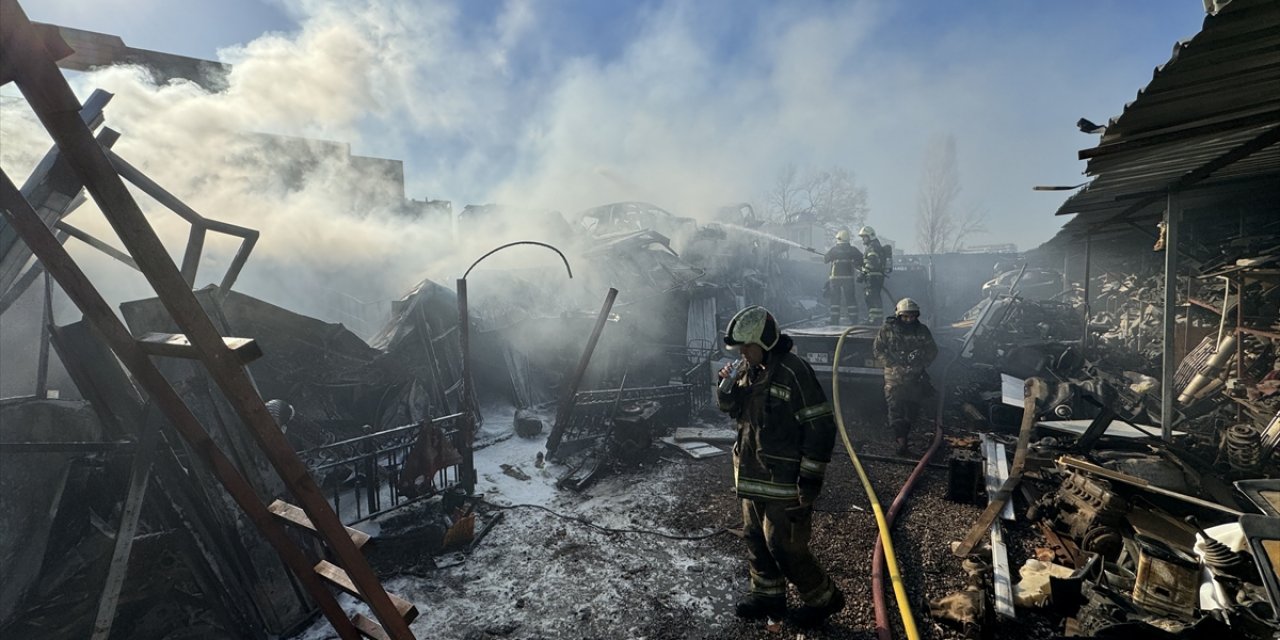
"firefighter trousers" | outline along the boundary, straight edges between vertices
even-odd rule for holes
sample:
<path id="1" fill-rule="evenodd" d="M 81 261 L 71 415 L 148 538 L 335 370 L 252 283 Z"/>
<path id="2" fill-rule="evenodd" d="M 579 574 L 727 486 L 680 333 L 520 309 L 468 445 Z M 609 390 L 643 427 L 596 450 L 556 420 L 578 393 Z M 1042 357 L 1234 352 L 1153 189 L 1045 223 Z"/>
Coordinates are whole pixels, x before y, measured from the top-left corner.
<path id="1" fill-rule="evenodd" d="M 864 298 L 868 314 L 868 324 L 876 326 L 884 322 L 885 318 L 882 303 L 882 295 L 885 279 L 884 275 L 867 274 L 865 278 Z"/>
<path id="2" fill-rule="evenodd" d="M 895 438 L 906 438 L 911 428 L 914 424 L 930 414 L 930 404 L 934 397 L 932 385 L 926 380 L 912 380 L 897 382 L 886 382 L 885 391 L 889 425 Z"/>
<path id="3" fill-rule="evenodd" d="M 830 325 L 839 325 L 842 318 L 848 318 L 852 324 L 858 311 L 854 277 L 833 277 L 829 279 L 828 295 L 829 297 Z"/>
<path id="4" fill-rule="evenodd" d="M 801 507 L 798 502 L 786 501 L 743 499 L 744 527 L 744 539 L 747 543 L 752 595 L 763 598 L 785 598 L 787 581 L 795 585 L 803 602 L 810 606 L 824 606 L 835 592 L 834 585 L 809 549 L 809 541 L 812 529 L 812 507 Z"/>

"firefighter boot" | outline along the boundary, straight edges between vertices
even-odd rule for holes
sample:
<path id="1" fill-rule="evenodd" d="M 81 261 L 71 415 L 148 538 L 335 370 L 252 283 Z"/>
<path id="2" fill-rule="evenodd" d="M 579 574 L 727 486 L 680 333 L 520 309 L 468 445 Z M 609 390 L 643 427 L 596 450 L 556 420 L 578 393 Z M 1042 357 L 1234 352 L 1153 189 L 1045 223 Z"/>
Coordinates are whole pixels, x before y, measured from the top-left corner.
<path id="1" fill-rule="evenodd" d="M 754 620 L 768 618 L 780 618 L 786 613 L 786 606 L 785 597 L 777 597 L 763 596 L 756 594 L 749 594 L 738 601 L 735 606 L 735 612 L 738 617 L 745 619 Z"/>
<path id="2" fill-rule="evenodd" d="M 830 616 L 845 608 L 845 598 L 840 590 L 836 588 L 831 596 L 825 604 L 817 606 L 805 605 L 796 610 L 792 618 L 794 623 L 801 628 L 814 628 L 819 626 Z"/>

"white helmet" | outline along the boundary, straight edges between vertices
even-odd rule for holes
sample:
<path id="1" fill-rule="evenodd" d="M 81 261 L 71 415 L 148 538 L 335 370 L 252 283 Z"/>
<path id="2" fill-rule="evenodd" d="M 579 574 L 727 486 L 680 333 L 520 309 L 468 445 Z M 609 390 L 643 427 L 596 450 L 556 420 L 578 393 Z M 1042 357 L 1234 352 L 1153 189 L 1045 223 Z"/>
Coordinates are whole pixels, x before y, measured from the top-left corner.
<path id="1" fill-rule="evenodd" d="M 767 351 L 773 348 L 778 342 L 780 335 L 775 318 L 765 308 L 758 305 L 751 305 L 738 312 L 729 322 L 723 342 L 730 347 L 739 347 L 744 344 L 755 344 Z"/>
<path id="2" fill-rule="evenodd" d="M 863 226 L 859 232 L 859 236 L 865 239 L 868 238 L 875 238 L 876 236 L 875 230 L 869 226 Z"/>
<path id="3" fill-rule="evenodd" d="M 895 311 L 896 316 L 905 313 L 920 313 L 920 307 L 915 301 L 909 298 L 903 298 L 896 304 Z"/>
<path id="4" fill-rule="evenodd" d="M 850 231 L 842 229 L 836 233 L 835 238 L 838 243 L 846 243 L 850 241 Z"/>

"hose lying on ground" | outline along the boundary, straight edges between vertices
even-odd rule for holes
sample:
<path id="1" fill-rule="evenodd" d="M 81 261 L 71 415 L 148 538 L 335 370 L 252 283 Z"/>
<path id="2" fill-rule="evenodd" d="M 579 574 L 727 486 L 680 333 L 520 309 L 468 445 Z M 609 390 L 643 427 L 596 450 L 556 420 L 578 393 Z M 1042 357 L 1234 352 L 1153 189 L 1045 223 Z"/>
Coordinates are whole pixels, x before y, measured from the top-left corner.
<path id="1" fill-rule="evenodd" d="M 899 571 L 890 533 L 890 525 L 886 518 L 869 479 L 859 460 L 849 437 L 844 423 L 840 399 L 839 370 L 842 349 L 845 339 L 856 327 L 851 327 L 843 332 L 838 340 L 832 364 L 832 390 L 835 418 L 842 440 L 863 485 L 873 510 L 879 532 L 878 546 L 883 545 L 884 557 L 888 564 L 889 573 L 905 632 L 909 640 L 918 640 L 919 636 L 904 585 Z M 927 456 L 912 474 L 919 472 L 927 461 Z M 879 589 L 872 589 L 878 594 Z"/>

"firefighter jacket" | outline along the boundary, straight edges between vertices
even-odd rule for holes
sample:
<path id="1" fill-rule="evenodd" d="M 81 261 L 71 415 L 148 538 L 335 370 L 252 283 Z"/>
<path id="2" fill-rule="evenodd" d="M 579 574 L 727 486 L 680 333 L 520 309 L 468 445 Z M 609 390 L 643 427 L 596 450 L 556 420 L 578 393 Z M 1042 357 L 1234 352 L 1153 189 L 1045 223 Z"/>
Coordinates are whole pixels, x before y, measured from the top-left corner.
<path id="1" fill-rule="evenodd" d="M 836 280 L 854 279 L 863 262 L 863 254 L 848 242 L 839 242 L 829 249 L 824 256 L 824 262 L 831 264 L 829 279 Z"/>
<path id="2" fill-rule="evenodd" d="M 927 368 L 937 357 L 937 347 L 929 329 L 922 323 L 918 321 L 908 324 L 895 316 L 888 319 L 881 328 L 874 342 L 874 352 L 878 360 L 883 367 L 886 386 L 915 382 L 928 382 Z"/>
<path id="3" fill-rule="evenodd" d="M 817 497 L 832 453 L 836 432 L 832 408 L 810 364 L 789 351 L 790 339 L 784 335 L 785 345 L 770 352 L 765 367 L 750 367 L 751 371 L 740 371 L 730 393 L 718 392 L 719 407 L 737 421 L 738 435 L 734 450 L 735 486 L 739 497 L 756 500 L 812 502 Z"/>
<path id="4" fill-rule="evenodd" d="M 886 254 L 880 242 L 877 238 L 871 238 L 867 243 L 863 254 L 862 271 L 865 276 L 885 276 L 887 272 L 886 267 Z"/>

